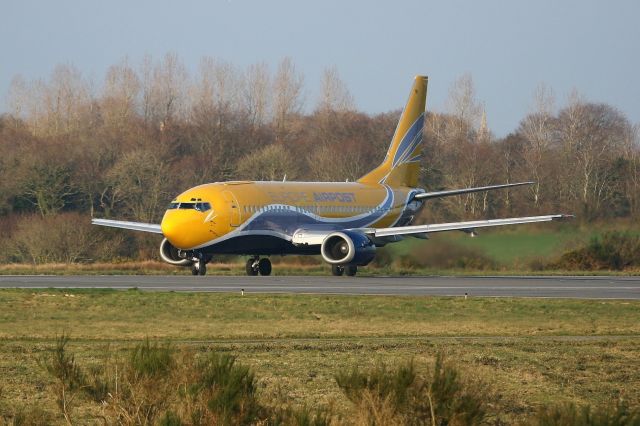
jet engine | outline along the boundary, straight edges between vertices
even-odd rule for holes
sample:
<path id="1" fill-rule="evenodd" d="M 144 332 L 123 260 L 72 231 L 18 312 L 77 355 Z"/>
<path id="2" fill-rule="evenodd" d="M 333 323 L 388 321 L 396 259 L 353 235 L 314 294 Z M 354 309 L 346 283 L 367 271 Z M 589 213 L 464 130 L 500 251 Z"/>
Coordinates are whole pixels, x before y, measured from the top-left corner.
<path id="1" fill-rule="evenodd" d="M 362 266 L 366 265 L 372 261 L 375 255 L 375 246 L 369 238 L 363 234 L 351 231 L 339 231 L 327 235 L 324 239 L 321 246 L 321 254 L 324 260 L 328 263 L 341 265 L 350 264 Z"/>
<path id="2" fill-rule="evenodd" d="M 159 252 L 162 260 L 168 263 L 173 265 L 184 266 L 190 266 L 193 262 L 189 259 L 181 256 L 178 248 L 174 247 L 165 237 L 161 243 Z"/>

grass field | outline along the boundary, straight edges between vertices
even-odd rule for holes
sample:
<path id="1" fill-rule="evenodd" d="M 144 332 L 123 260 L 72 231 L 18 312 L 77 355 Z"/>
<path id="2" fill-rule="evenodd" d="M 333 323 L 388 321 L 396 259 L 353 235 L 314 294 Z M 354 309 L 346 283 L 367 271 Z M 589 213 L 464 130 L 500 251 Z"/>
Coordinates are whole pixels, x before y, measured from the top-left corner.
<path id="1" fill-rule="evenodd" d="M 350 405 L 333 380 L 335 372 L 355 366 L 366 367 L 381 362 L 393 365 L 413 358 L 421 369 L 426 369 L 439 351 L 470 375 L 483 381 L 503 421 L 517 421 L 531 414 L 541 403 L 564 401 L 594 404 L 610 403 L 622 397 L 637 407 L 640 399 L 640 301 L 612 301 L 418 297 L 261 295 L 158 293 L 131 291 L 37 291 L 1 290 L 0 295 L 0 409 L 7 411 L 24 404 L 38 404 L 54 412 L 56 406 L 46 388 L 51 380 L 36 362 L 51 347 L 56 336 L 64 332 L 71 336 L 70 348 L 80 362 L 90 365 L 98 362 L 107 349 L 120 352 L 147 337 L 171 344 L 175 349 L 190 348 L 199 352 L 214 350 L 235 354 L 240 362 L 253 368 L 259 380 L 260 398 L 267 404 L 289 403 L 312 406 L 330 406 L 343 413 Z M 83 423 L 94 423 L 98 414 L 95 407 L 80 404 L 79 413 Z"/>

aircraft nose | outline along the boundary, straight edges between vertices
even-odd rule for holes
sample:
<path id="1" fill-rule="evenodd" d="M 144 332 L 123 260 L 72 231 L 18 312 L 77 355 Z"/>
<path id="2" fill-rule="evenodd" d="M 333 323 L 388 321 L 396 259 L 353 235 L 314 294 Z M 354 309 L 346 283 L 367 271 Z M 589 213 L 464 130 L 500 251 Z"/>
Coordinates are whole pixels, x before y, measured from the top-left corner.
<path id="1" fill-rule="evenodd" d="M 174 247 L 181 249 L 188 250 L 200 245 L 206 241 L 210 234 L 206 232 L 206 228 L 199 212 L 192 211 L 168 210 L 165 214 L 161 223 L 161 230 L 164 235 Z"/>
<path id="2" fill-rule="evenodd" d="M 176 217 L 172 214 L 166 214 L 161 223 L 161 230 L 163 234 L 169 241 L 172 245 L 178 248 L 188 248 L 187 246 L 188 242 L 185 237 L 189 234 L 185 231 L 185 227 L 183 221 Z"/>

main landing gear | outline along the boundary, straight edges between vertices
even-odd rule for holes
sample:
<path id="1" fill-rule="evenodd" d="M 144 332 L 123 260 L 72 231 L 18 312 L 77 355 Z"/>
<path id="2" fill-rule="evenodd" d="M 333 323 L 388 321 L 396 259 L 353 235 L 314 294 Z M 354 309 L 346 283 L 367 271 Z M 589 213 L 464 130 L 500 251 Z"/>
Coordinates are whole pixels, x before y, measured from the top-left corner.
<path id="1" fill-rule="evenodd" d="M 357 272 L 357 266 L 355 265 L 332 265 L 332 275 L 337 276 L 343 276 L 341 275 L 345 274 L 348 276 L 355 276 Z"/>
<path id="2" fill-rule="evenodd" d="M 263 276 L 267 276 L 271 274 L 272 270 L 272 266 L 270 260 L 267 258 L 260 258 L 256 256 L 251 258 L 247 260 L 245 269 L 248 276 L 255 276 L 259 274 Z"/>

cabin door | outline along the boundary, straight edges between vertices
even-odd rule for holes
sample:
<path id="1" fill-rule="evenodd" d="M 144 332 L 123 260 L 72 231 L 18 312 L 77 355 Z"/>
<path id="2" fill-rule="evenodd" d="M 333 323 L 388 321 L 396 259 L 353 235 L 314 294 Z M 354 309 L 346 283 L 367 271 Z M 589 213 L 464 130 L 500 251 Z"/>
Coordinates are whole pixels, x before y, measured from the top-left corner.
<path id="1" fill-rule="evenodd" d="M 230 224 L 233 227 L 238 227 L 241 223 L 241 210 L 236 198 L 231 191 L 226 190 L 222 192 L 224 198 L 229 212 Z"/>

